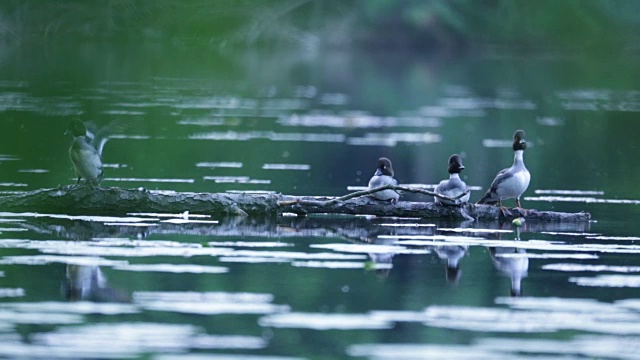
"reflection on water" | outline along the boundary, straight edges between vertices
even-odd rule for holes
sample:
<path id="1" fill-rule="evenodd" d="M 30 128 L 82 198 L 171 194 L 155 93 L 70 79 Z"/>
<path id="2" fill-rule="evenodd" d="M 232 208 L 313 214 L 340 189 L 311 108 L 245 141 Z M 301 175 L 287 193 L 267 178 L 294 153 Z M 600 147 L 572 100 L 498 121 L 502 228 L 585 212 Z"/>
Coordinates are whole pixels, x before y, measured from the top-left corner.
<path id="1" fill-rule="evenodd" d="M 239 162 L 200 162 L 195 165 L 198 167 L 219 168 L 242 168 L 243 164 Z"/>
<path id="2" fill-rule="evenodd" d="M 622 199 L 604 199 L 592 197 L 573 197 L 551 196 L 540 196 L 538 197 L 526 197 L 523 199 L 531 201 L 554 202 L 568 202 L 591 203 L 618 204 L 633 204 L 635 205 L 640 204 L 640 200 Z"/>
<path id="3" fill-rule="evenodd" d="M 282 60 L 255 54 L 218 60 L 213 53 L 201 62 L 182 58 L 164 70 L 156 69 L 158 54 L 106 53 L 85 47 L 79 57 L 49 49 L 46 74 L 32 74 L 35 67 L 25 60 L 27 72 L 7 57 L 0 75 L 0 109 L 3 127 L 0 136 L 0 194 L 70 184 L 73 180 L 64 128 L 72 116 L 98 124 L 116 124 L 104 152 L 105 186 L 143 187 L 153 193 L 192 192 L 236 192 L 334 196 L 365 186 L 371 158 L 392 157 L 399 182 L 432 189 L 441 176 L 440 165 L 454 151 L 464 157 L 467 184 L 488 184 L 495 173 L 494 165 L 512 157 L 510 138 L 514 128 L 525 128 L 532 138 L 526 160 L 533 182 L 524 199 L 538 209 L 562 211 L 590 211 L 596 223 L 526 223 L 517 230 L 511 223 L 359 217 L 212 218 L 202 214 L 133 214 L 117 217 L 0 213 L 0 358 L 174 358 L 285 359 L 362 357 L 380 359 L 450 358 L 457 359 L 591 358 L 638 359 L 640 300 L 637 295 L 640 228 L 632 221 L 638 214 L 637 178 L 635 124 L 628 116 L 638 112 L 638 90 L 622 88 L 604 78 L 630 78 L 625 69 L 534 59 L 459 59 L 447 61 L 400 56 L 378 63 L 368 56 L 327 54 L 315 65 L 293 55 Z M 104 65 L 87 70 L 89 62 Z"/>
<path id="4" fill-rule="evenodd" d="M 284 314 L 269 315 L 259 319 L 259 325 L 266 327 L 285 328 L 297 328 L 319 330 L 335 330 L 392 329 L 392 323 L 381 319 L 377 319 L 369 315 L 349 314 L 332 314 L 310 313 L 286 313 Z"/>
<path id="5" fill-rule="evenodd" d="M 77 301 L 81 300 L 99 302 L 126 302 L 128 298 L 127 294 L 121 291 L 109 287 L 108 282 L 100 267 L 96 265 L 82 266 L 84 265 L 74 265 L 68 264 L 66 267 L 66 280 L 64 284 L 63 291 L 67 300 Z"/>
<path id="6" fill-rule="evenodd" d="M 193 183 L 196 181 L 193 179 L 171 179 L 149 178 L 112 178 L 108 177 L 104 179 L 105 181 L 124 182 L 132 182 L 155 183 Z"/>
<path id="7" fill-rule="evenodd" d="M 306 164 L 264 164 L 261 169 L 276 170 L 299 170 L 303 171 L 310 170 L 310 165 Z"/>
<path id="8" fill-rule="evenodd" d="M 460 263 L 463 257 L 467 255 L 468 247 L 464 246 L 436 246 L 434 250 L 440 259 L 442 259 L 446 261 L 445 271 L 447 282 L 454 284 L 458 283 L 460 279 L 462 272 Z"/>
<path id="9" fill-rule="evenodd" d="M 286 117 L 282 117 L 278 119 L 278 123 L 285 126 L 325 127 L 348 128 L 376 128 L 399 127 L 414 127 L 419 128 L 432 127 L 434 128 L 442 126 L 442 122 L 439 118 L 433 117 L 421 117 L 417 116 L 411 117 L 381 117 L 375 116 L 362 112 L 356 112 L 352 111 L 350 112 L 335 114 L 296 114 Z"/>
<path id="10" fill-rule="evenodd" d="M 510 290 L 511 296 L 522 296 L 522 282 L 523 278 L 527 277 L 527 273 L 529 265 L 529 260 L 526 253 L 526 250 L 519 248 L 499 248 L 491 247 L 489 249 L 494 264 L 496 268 L 510 278 L 511 282 L 511 286 Z"/>
<path id="11" fill-rule="evenodd" d="M 217 183 L 229 183 L 236 184 L 234 183 L 243 184 L 270 184 L 271 182 L 270 180 L 252 179 L 246 176 L 204 176 L 203 179 L 206 180 L 211 180 Z"/>
<path id="12" fill-rule="evenodd" d="M 28 353 L 36 355 L 51 347 L 52 357 L 73 358 L 68 349 L 75 349 L 79 357 L 137 357 L 147 353 L 174 353 L 194 350 L 237 349 L 245 351 L 268 350 L 262 354 L 287 354 L 276 347 L 279 331 L 302 329 L 321 332 L 333 330 L 350 333 L 398 331 L 398 324 L 479 334 L 470 348 L 498 358 L 511 353 L 480 345 L 491 339 L 481 334 L 515 333 L 536 353 L 548 351 L 536 348 L 526 334 L 551 334 L 566 329 L 598 334 L 640 334 L 633 324 L 639 313 L 632 297 L 614 303 L 571 297 L 556 297 L 562 287 L 573 285 L 583 289 L 609 287 L 638 289 L 637 275 L 619 275 L 638 272 L 637 266 L 615 265 L 616 256 L 606 255 L 620 251 L 638 254 L 640 250 L 626 238 L 594 236 L 590 223 L 525 223 L 517 229 L 509 223 L 487 222 L 463 222 L 337 217 L 259 219 L 239 218 L 206 220 L 196 214 L 134 214 L 123 218 L 52 216 L 3 213 L 1 227 L 20 229 L 18 238 L 0 238 L 0 247 L 14 253 L 0 258 L 5 280 L 18 281 L 19 287 L 0 289 L 5 299 L 21 299 L 19 303 L 0 304 L 0 315 L 8 321 L 0 330 L 6 337 L 16 333 L 17 324 L 33 324 L 30 343 L 14 340 L 0 351 L 3 356 Z M 354 356 L 366 355 L 383 345 L 389 347 L 389 358 L 409 357 L 417 351 L 447 350 L 447 345 L 405 345 L 353 343 L 340 351 Z M 461 307 L 439 299 L 441 295 L 454 299 L 473 291 L 490 292 L 497 301 Z M 126 341 L 105 352 L 99 345 L 100 336 L 120 330 L 131 334 Z M 364 298 L 403 298 L 416 290 L 424 298 L 412 306 L 390 305 Z M 156 226 L 146 228 L 106 225 L 112 221 L 151 222 Z M 27 266 L 40 282 L 35 284 L 22 278 L 18 270 Z M 220 317 L 232 317 L 242 325 L 217 325 Z M 186 314 L 202 316 L 195 324 L 183 322 Z M 195 220 L 171 224 L 160 219 L 187 219 L 191 215 Z M 60 293 L 38 283 L 62 284 Z M 93 313 L 111 319 L 106 323 L 88 318 Z M 144 315 L 147 322 L 130 321 L 134 314 Z M 411 281 L 412 290 L 397 288 L 403 281 Z M 581 262 L 603 260 L 608 266 Z M 502 297 L 509 292 L 523 301 Z M 164 344 L 163 331 L 173 339 Z M 560 275 L 553 278 L 540 277 L 552 273 Z M 32 299 L 37 294 L 46 301 Z M 385 358 L 383 351 L 374 356 Z M 309 303 L 308 295 L 317 297 Z"/>

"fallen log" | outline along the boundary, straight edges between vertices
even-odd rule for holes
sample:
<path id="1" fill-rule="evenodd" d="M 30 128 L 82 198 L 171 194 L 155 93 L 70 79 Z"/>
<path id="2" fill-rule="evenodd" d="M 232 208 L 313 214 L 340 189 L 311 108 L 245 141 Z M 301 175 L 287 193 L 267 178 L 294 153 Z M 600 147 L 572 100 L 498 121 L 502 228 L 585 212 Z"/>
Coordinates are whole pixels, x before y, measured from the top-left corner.
<path id="1" fill-rule="evenodd" d="M 449 206 L 431 202 L 415 202 L 401 201 L 395 204 L 377 200 L 368 196 L 373 192 L 389 189 L 417 192 L 434 196 L 429 191 L 398 186 L 386 186 L 349 195 L 340 198 L 330 197 L 297 196 L 268 193 L 231 192 L 227 193 L 203 193 L 160 191 L 151 191 L 143 189 L 130 189 L 95 187 L 81 185 L 38 190 L 0 197 L 0 210 L 10 212 L 33 212 L 76 215 L 123 215 L 142 212 L 180 213 L 187 211 L 193 213 L 214 215 L 273 216 L 285 213 L 292 213 L 302 217 L 313 213 L 387 216 L 421 218 L 435 218 L 501 220 L 507 220 L 522 217 L 528 220 L 549 222 L 558 221 L 590 221 L 590 213 L 566 213 L 513 208 L 502 212 L 497 206 L 468 204 Z"/>

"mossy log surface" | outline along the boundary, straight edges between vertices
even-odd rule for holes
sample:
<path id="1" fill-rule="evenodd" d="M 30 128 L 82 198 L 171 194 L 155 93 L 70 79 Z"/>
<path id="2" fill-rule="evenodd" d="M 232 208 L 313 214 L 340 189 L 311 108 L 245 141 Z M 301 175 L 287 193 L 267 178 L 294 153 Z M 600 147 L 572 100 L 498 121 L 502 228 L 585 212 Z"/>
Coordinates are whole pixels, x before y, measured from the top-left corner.
<path id="1" fill-rule="evenodd" d="M 563 221 L 589 221 L 591 217 L 587 212 L 568 213 L 512 208 L 507 210 L 505 215 L 497 206 L 486 205 L 464 204 L 456 206 L 446 206 L 431 202 L 415 202 L 401 201 L 395 204 L 374 199 L 368 196 L 353 197 L 349 195 L 342 198 L 299 196 L 265 193 L 200 193 L 156 191 L 149 191 L 142 189 L 132 189 L 80 186 L 68 186 L 50 189 L 44 189 L 0 197 L 0 211 L 13 212 L 33 212 L 76 215 L 125 215 L 129 213 L 146 212 L 180 213 L 185 212 L 215 215 L 270 216 L 286 213 L 293 213 L 301 216 L 317 213 L 386 216 L 420 218 L 480 219 L 487 220 L 508 220 L 519 217 L 523 217 L 528 220 L 548 222 Z"/>

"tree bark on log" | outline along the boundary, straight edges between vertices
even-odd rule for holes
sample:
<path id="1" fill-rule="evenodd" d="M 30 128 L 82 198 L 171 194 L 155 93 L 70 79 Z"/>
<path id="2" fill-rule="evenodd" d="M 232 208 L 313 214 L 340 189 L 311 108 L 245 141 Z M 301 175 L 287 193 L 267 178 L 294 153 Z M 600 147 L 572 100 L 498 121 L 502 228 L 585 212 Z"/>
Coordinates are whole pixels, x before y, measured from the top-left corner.
<path id="1" fill-rule="evenodd" d="M 342 198 L 328 197 L 297 196 L 267 193 L 198 193 L 95 187 L 81 185 L 37 190 L 19 194 L 0 197 L 0 211 L 15 212 L 33 212 L 76 215 L 123 215 L 142 212 L 180 213 L 185 212 L 214 215 L 272 216 L 284 213 L 293 213 L 300 216 L 311 214 L 341 214 L 386 216 L 420 218 L 479 219 L 488 220 L 508 220 L 523 217 L 527 220 L 548 222 L 559 221 L 589 221 L 591 217 L 587 212 L 568 213 L 512 208 L 503 213 L 498 207 L 489 205 L 466 204 L 451 206 L 430 202 L 415 202 L 401 201 L 395 204 L 377 200 L 368 196 L 373 192 L 386 189 L 387 187 L 361 192 L 355 198 L 352 193 Z M 419 189 L 412 189 L 408 191 L 430 193 Z"/>

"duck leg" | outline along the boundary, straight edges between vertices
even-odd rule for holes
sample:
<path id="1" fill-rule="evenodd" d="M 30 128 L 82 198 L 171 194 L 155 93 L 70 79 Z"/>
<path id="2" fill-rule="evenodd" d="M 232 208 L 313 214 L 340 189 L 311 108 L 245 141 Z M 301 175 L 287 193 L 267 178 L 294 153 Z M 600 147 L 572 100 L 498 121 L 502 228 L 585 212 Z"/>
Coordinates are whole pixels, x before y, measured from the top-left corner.
<path id="1" fill-rule="evenodd" d="M 528 211 L 530 210 L 524 209 L 521 206 L 520 199 L 518 198 L 516 198 L 517 207 L 519 215 L 523 217 L 528 215 Z"/>
<path id="2" fill-rule="evenodd" d="M 508 210 L 508 208 L 502 205 L 501 200 L 499 200 L 498 203 L 499 208 L 503 218 L 508 218 L 514 215 Z"/>

